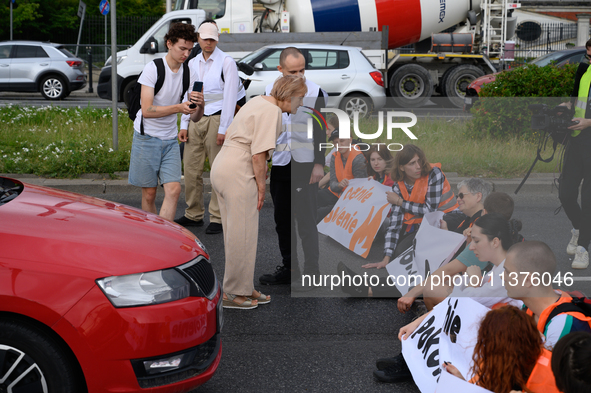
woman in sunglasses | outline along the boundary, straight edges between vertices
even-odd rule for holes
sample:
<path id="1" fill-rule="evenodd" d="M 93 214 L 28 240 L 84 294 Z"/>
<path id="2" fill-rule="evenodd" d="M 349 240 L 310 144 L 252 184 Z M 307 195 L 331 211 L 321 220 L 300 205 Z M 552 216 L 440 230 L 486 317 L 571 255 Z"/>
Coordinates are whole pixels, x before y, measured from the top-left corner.
<path id="1" fill-rule="evenodd" d="M 393 161 L 393 165 L 390 176 L 394 183 L 392 191 L 387 193 L 388 202 L 392 204 L 390 213 L 391 219 L 390 225 L 386 233 L 384 257 L 381 262 L 362 265 L 366 268 L 384 268 L 392 258 L 409 247 L 401 246 L 399 252 L 395 252 L 397 246 L 401 240 L 405 240 L 404 245 L 410 245 L 424 214 L 438 210 L 445 212 L 450 212 L 459 208 L 455 196 L 439 164 L 430 164 L 426 158 L 424 152 L 416 145 L 409 144 L 404 146 L 403 150 L 397 153 Z"/>

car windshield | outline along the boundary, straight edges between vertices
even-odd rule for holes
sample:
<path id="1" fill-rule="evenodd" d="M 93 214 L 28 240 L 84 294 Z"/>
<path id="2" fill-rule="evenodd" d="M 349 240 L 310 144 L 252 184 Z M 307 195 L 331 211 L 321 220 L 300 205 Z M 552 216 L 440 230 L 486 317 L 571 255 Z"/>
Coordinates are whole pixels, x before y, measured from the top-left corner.
<path id="1" fill-rule="evenodd" d="M 258 50 L 253 52 L 239 60 L 238 62 L 241 63 L 246 63 L 248 64 L 261 54 L 262 51 L 266 49 L 264 48 L 262 48 Z"/>
<path id="2" fill-rule="evenodd" d="M 56 48 L 65 55 L 70 58 L 75 58 L 76 56 L 70 52 L 64 47 L 62 46 Z"/>
<path id="3" fill-rule="evenodd" d="M 553 52 L 540 57 L 535 59 L 530 62 L 530 64 L 534 64 L 538 66 L 543 67 L 560 58 L 564 56 L 566 54 L 563 52 Z"/>
<path id="4" fill-rule="evenodd" d="M 4 178 L 0 178 L 0 206 L 5 204 L 14 199 L 22 192 L 23 188 L 22 184 L 13 182 L 12 180 Z"/>

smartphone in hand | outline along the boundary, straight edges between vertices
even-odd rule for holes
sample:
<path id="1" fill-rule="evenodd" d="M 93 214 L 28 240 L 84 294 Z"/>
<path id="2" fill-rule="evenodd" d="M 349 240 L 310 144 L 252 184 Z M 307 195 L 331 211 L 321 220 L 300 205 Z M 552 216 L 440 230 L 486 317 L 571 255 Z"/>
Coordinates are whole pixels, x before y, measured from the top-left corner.
<path id="1" fill-rule="evenodd" d="M 203 87 L 203 82 L 201 81 L 195 81 L 193 87 L 192 91 L 201 92 Z M 197 105 L 194 103 L 192 103 L 188 106 L 192 109 L 196 108 Z"/>

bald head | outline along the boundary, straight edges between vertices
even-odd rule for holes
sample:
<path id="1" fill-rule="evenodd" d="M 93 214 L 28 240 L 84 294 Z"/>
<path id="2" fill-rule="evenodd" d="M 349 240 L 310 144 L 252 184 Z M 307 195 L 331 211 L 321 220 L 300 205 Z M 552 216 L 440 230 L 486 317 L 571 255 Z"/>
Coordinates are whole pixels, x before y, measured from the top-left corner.
<path id="1" fill-rule="evenodd" d="M 512 261 L 514 271 L 520 273 L 525 272 L 530 273 L 538 273 L 541 277 L 544 273 L 548 273 L 553 276 L 556 269 L 556 260 L 552 251 L 545 243 L 538 241 L 523 241 L 515 244 L 509 248 L 507 255 L 507 259 Z"/>
<path id="2" fill-rule="evenodd" d="M 280 55 L 280 65 L 276 68 L 284 75 L 304 75 L 305 71 L 305 59 L 303 55 L 300 50 L 294 47 L 288 47 L 283 50 Z"/>

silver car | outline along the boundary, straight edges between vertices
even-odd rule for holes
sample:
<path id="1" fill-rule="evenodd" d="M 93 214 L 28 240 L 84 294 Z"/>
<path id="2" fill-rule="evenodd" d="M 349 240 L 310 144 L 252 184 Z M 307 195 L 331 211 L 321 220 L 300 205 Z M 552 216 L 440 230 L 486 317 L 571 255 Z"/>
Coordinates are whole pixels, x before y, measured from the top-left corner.
<path id="1" fill-rule="evenodd" d="M 40 92 L 46 100 L 60 100 L 66 98 L 72 91 L 84 88 L 87 82 L 84 71 L 84 61 L 76 57 L 61 45 L 47 42 L 27 41 L 2 41 L 0 45 L 0 91 L 25 92 Z"/>
<path id="2" fill-rule="evenodd" d="M 382 73 L 376 69 L 358 48 L 354 47 L 316 44 L 280 44 L 266 46 L 248 55 L 238 62 L 249 64 L 256 71 L 250 76 L 240 73 L 240 77 L 252 80 L 247 90 L 247 99 L 263 94 L 267 85 L 274 82 L 280 75 L 278 69 L 280 52 L 289 45 L 299 48 L 306 59 L 306 67 L 305 74 L 306 78 L 321 86 L 328 94 L 328 106 L 344 110 L 350 114 L 357 110 L 360 117 L 364 117 L 374 110 L 380 109 L 385 105 L 386 97 Z"/>

